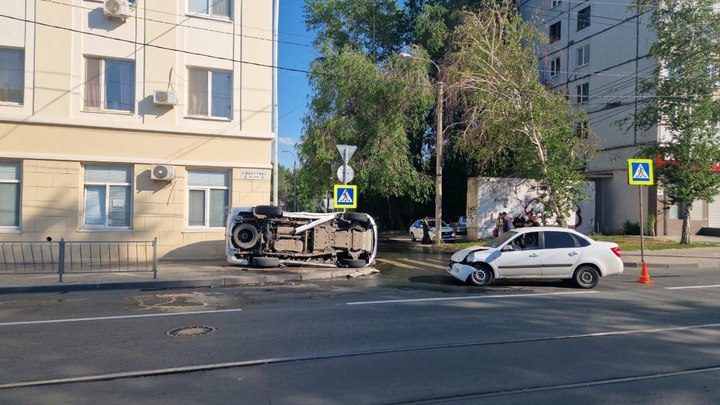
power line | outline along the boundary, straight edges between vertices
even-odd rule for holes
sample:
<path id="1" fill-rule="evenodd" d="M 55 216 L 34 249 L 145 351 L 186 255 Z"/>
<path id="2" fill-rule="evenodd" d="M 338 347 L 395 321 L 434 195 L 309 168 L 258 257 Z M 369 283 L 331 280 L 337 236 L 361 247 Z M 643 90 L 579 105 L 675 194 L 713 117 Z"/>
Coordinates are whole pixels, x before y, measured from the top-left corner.
<path id="1" fill-rule="evenodd" d="M 203 31 L 235 36 L 246 38 L 272 42 L 272 38 L 267 38 L 243 34 L 235 34 L 231 32 L 223 31 L 200 27 L 185 24 L 182 22 L 176 23 L 148 18 L 140 17 L 135 17 L 136 19 L 174 26 Z M 49 3 L 86 10 L 95 10 L 98 8 L 87 7 L 73 4 L 61 3 L 55 0 L 41 0 L 48 3 Z M 290 45 L 314 48 L 314 46 L 310 44 L 278 40 L 278 43 L 282 43 Z M 177 14 L 165 13 L 175 16 L 182 17 L 187 17 L 182 15 Z M 240 25 L 242 28 L 259 29 L 256 28 Z M 164 12 L 156 11 L 160 14 Z M 149 8 L 145 10 L 152 11 Z"/>

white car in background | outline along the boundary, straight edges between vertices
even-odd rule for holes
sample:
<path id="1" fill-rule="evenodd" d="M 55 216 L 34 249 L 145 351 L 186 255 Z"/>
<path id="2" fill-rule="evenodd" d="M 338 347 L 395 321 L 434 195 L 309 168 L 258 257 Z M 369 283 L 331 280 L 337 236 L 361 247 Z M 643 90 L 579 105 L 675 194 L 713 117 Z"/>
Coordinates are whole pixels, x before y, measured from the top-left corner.
<path id="1" fill-rule="evenodd" d="M 421 241 L 423 237 L 422 219 L 419 219 L 411 224 L 409 231 L 410 239 L 413 241 Z M 443 241 L 454 241 L 456 237 L 455 230 L 447 224 L 443 223 L 441 230 L 441 237 Z M 431 240 L 435 241 L 435 220 L 431 218 L 428 219 L 429 229 L 429 236 Z"/>
<path id="2" fill-rule="evenodd" d="M 277 267 L 281 265 L 319 265 L 323 266 L 359 268 L 367 266 L 373 262 L 377 253 L 378 235 L 376 225 L 372 217 L 364 213 L 352 212 L 320 213 L 294 212 L 283 212 L 281 208 L 276 206 L 235 207 L 228 217 L 226 228 L 226 241 L 227 261 L 232 264 L 249 265 L 257 267 Z"/>
<path id="3" fill-rule="evenodd" d="M 616 243 L 599 241 L 595 241 L 580 233 L 569 229 L 553 227 L 530 227 L 513 229 L 488 242 L 487 246 L 477 246 L 464 249 L 453 254 L 447 271 L 453 276 L 461 281 L 484 287 L 497 279 L 517 279 L 521 278 L 544 279 L 572 279 L 580 288 L 594 288 L 602 277 L 622 273 L 624 269 L 622 261 L 620 248 Z"/>

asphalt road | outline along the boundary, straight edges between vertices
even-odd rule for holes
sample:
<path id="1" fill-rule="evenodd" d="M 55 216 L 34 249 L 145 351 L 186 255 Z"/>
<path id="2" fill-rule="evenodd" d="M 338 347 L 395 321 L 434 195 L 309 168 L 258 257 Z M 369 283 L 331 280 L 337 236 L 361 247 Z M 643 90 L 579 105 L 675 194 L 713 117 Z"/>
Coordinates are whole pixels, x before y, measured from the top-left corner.
<path id="1" fill-rule="evenodd" d="M 15 404 L 111 403 L 346 404 L 446 403 L 529 404 L 557 403 L 714 404 L 720 400 L 720 276 L 717 271 L 675 268 L 652 274 L 655 286 L 636 284 L 636 269 L 628 269 L 624 275 L 603 279 L 595 290 L 581 290 L 561 282 L 533 282 L 507 283 L 481 288 L 462 285 L 443 271 L 448 257 L 430 254 L 418 246 L 386 246 L 381 256 L 395 266 L 363 279 L 295 285 L 195 290 L 86 292 L 0 296 L 0 403 Z"/>

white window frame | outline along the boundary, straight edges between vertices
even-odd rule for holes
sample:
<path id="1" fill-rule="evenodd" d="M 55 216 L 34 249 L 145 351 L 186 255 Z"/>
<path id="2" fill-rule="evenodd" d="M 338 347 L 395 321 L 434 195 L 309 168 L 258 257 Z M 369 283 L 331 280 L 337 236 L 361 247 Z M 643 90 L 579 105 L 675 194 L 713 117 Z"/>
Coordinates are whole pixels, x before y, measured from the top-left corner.
<path id="1" fill-rule="evenodd" d="M 132 182 L 119 183 L 109 182 L 89 182 L 85 181 L 83 173 L 83 194 L 81 226 L 82 230 L 118 231 L 131 230 L 133 222 L 133 207 L 132 203 L 133 195 Z M 125 204 L 129 204 L 128 211 L 129 213 L 127 226 L 112 226 L 108 224 L 110 217 L 110 206 L 111 202 L 110 195 L 110 186 L 119 187 L 124 186 L 129 188 L 129 197 Z M 103 225 L 98 225 L 86 224 L 87 198 L 87 186 L 105 186 L 105 220 Z M 133 175 L 133 168 L 130 166 L 117 166 L 124 167 L 129 169 L 129 177 L 132 181 Z M 104 165 L 85 165 L 84 170 L 89 167 L 100 166 Z"/>
<path id="2" fill-rule="evenodd" d="M 189 169 L 187 177 L 188 181 L 187 188 L 187 209 L 186 213 L 187 217 L 186 223 L 188 229 L 198 230 L 197 229 L 205 230 L 209 229 L 216 230 L 225 229 L 225 223 L 227 219 L 228 210 L 224 213 L 225 217 L 222 222 L 222 226 L 212 227 L 210 225 L 210 200 L 211 190 L 220 190 L 227 191 L 226 207 L 230 206 L 231 195 L 229 182 L 231 182 L 231 173 L 223 170 L 201 169 L 195 168 L 197 169 Z M 189 178 L 192 171 L 201 171 L 221 173 L 227 173 L 228 184 L 224 186 L 206 186 L 190 185 Z M 191 191 L 202 191 L 204 195 L 204 225 L 190 225 L 190 204 L 191 200 L 190 197 Z"/>
<path id="3" fill-rule="evenodd" d="M 233 96 L 234 76 L 233 71 L 221 69 L 212 69 L 200 67 L 190 66 L 187 69 L 188 73 L 187 77 L 188 77 L 187 105 L 186 116 L 190 118 L 197 118 L 219 120 L 232 121 L 234 113 L 233 108 Z M 212 73 L 230 73 L 230 84 L 231 88 L 230 95 L 230 116 L 228 117 L 212 115 L 213 107 L 213 98 Z M 191 71 L 202 71 L 206 73 L 207 85 L 207 115 L 190 112 L 190 101 L 191 97 L 190 92 L 190 83 Z"/>
<path id="4" fill-rule="evenodd" d="M 585 83 L 578 85 L 576 85 L 576 100 L 577 104 L 587 104 L 589 101 L 589 82 L 585 82 Z"/>
<path id="5" fill-rule="evenodd" d="M 221 15 L 212 13 L 211 9 L 210 4 L 213 0 L 206 0 L 208 4 L 207 11 L 206 13 L 202 12 L 192 11 L 190 9 L 190 0 L 186 0 L 187 11 L 186 14 L 189 15 L 224 20 L 231 21 L 234 13 L 235 4 L 234 0 L 228 0 L 229 7 L 228 8 L 228 15 Z"/>
<path id="6" fill-rule="evenodd" d="M 560 71 L 561 65 L 560 57 L 557 57 L 552 60 L 551 59 L 550 68 L 550 77 L 553 78 L 559 75 Z"/>
<path id="7" fill-rule="evenodd" d="M 23 90 L 22 92 L 21 101 L 19 102 L 7 100 L 0 100 L 0 105 L 13 106 L 23 106 L 25 102 L 25 49 L 23 48 L 4 47 L 0 47 L 0 50 L 5 51 L 12 51 L 21 53 L 22 67 L 21 65 L 22 73 L 22 77 L 21 81 Z"/>
<path id="8" fill-rule="evenodd" d="M 587 44 L 576 49 L 576 59 L 577 67 L 587 66 L 585 65 L 589 64 L 590 58 L 590 53 L 589 48 L 590 46 L 591 45 Z"/>
<path id="9" fill-rule="evenodd" d="M 5 226 L 0 225 L 0 232 L 16 232 L 21 229 L 22 217 L 22 163 L 18 162 L 9 161 L 2 161 L 0 164 L 9 164 L 18 166 L 19 172 L 17 179 L 4 179 L 0 178 L 0 183 L 7 184 L 18 184 L 18 194 L 17 199 L 18 203 L 17 212 L 18 221 L 17 225 Z"/>
<path id="10" fill-rule="evenodd" d="M 90 112 L 109 112 L 121 114 L 126 114 L 130 115 L 135 113 L 137 101 L 136 98 L 137 75 L 136 68 L 136 64 L 134 60 L 128 60 L 112 58 L 101 57 L 89 55 L 85 55 L 84 58 L 85 64 L 83 73 L 85 77 L 84 83 L 83 104 L 83 111 Z M 106 108 L 106 89 L 105 82 L 106 62 L 109 60 L 123 62 L 132 63 L 134 73 L 133 90 L 132 103 L 133 101 L 132 110 L 118 109 L 112 109 Z M 99 68 L 100 72 L 98 77 L 99 83 L 99 107 L 87 106 L 87 86 L 89 86 L 89 80 L 87 72 L 89 60 L 96 60 L 100 63 Z"/>

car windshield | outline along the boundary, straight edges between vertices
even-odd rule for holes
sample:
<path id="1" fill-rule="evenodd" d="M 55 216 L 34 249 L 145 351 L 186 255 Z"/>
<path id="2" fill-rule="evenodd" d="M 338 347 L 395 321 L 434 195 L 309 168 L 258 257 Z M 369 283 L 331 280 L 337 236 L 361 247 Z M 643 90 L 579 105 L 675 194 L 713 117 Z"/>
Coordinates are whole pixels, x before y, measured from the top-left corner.
<path id="1" fill-rule="evenodd" d="M 494 248 L 496 248 L 508 240 L 516 236 L 518 233 L 514 231 L 509 231 L 504 233 L 496 238 L 492 239 L 487 242 L 486 246 Z"/>
<path id="2" fill-rule="evenodd" d="M 435 220 L 428 220 L 428 223 L 430 227 L 435 227 Z M 446 223 L 444 221 L 442 227 L 448 227 L 450 226 Z"/>

